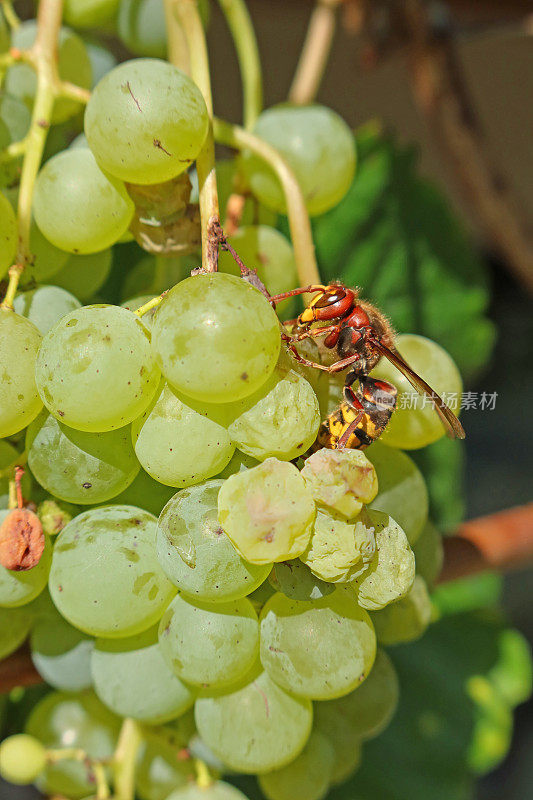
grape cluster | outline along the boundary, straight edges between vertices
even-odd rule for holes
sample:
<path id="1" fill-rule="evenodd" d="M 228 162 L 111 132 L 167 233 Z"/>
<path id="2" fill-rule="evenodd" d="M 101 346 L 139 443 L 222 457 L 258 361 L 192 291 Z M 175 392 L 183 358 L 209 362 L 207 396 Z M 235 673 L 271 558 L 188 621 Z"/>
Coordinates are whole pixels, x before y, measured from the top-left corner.
<path id="1" fill-rule="evenodd" d="M 47 159 L 36 180 L 30 236 L 31 258 L 13 308 L 0 307 L 0 535 L 7 536 L 13 503 L 10 470 L 25 448 L 28 466 L 20 487 L 41 521 L 45 545 L 38 564 L 29 570 L 0 569 L 0 659 L 10 655 L 28 638 L 34 666 L 52 689 L 32 710 L 24 732 L 0 745 L 0 775 L 15 783 L 34 782 L 43 792 L 77 800 L 94 795 L 93 763 L 108 771 L 123 717 L 141 723 L 134 784 L 139 800 L 245 800 L 243 793 L 221 779 L 233 773 L 255 774 L 267 800 L 319 800 L 358 768 L 363 743 L 386 728 L 398 704 L 399 688 L 394 666 L 384 647 L 417 639 L 431 621 L 429 591 L 439 572 L 442 556 L 441 538 L 428 520 L 428 495 L 422 475 L 404 450 L 422 446 L 443 436 L 443 427 L 431 409 L 397 410 L 384 438 L 365 451 L 313 449 L 321 421 L 342 399 L 341 382 L 294 361 L 282 343 L 279 318 L 266 297 L 245 279 L 227 252 L 221 254 L 219 272 L 188 275 L 195 259 L 144 256 L 123 280 L 123 305 L 107 303 L 103 288 L 116 253 L 129 237 L 140 189 L 181 179 L 189 169 L 188 204 L 198 201 L 191 167 L 204 145 L 210 122 L 202 94 L 190 78 L 164 61 L 162 2 L 122 0 L 118 18 L 119 36 L 141 57 L 116 66 L 107 52 L 64 27 L 59 40 L 59 77 L 89 88 L 92 74 L 100 77 L 86 109 L 84 133 Z M 318 105 L 296 108 L 289 105 L 267 109 L 257 120 L 255 133 L 282 153 L 300 184 L 308 213 L 319 215 L 339 202 L 352 181 L 356 160 L 352 133 L 336 113 Z M 255 198 L 256 216 L 245 204 L 242 225 L 228 240 L 274 295 L 296 287 L 297 273 L 292 246 L 270 223 L 287 208 L 277 176 L 250 152 L 221 165 L 221 197 L 231 194 L 237 172 Z M 36 91 L 35 74 L 26 63 L 9 66 L 0 105 L 0 123 L 11 119 L 2 148 L 25 136 Z M 436 388 L 461 392 L 460 378 L 448 355 L 428 339 L 404 336 L 397 347 Z M 0 278 L 8 271 L 16 250 L 17 161 L 0 165 Z M 116 2 L 71 3 L 66 3 L 66 20 L 80 29 L 108 21 L 116 12 Z M 78 112 L 74 100 L 63 98 L 55 103 L 52 121 L 60 124 Z M 22 23 L 11 44 L 27 48 L 35 38 L 35 23 Z M 207 763 L 215 778 L 207 787 L 194 782 L 194 759 Z M 381 363 L 373 373 L 406 389 L 400 376 Z M 84 753 L 87 758 L 53 758 L 61 747 Z M 154 312 L 134 312 L 164 291 Z M 320 361 L 318 350 L 308 343 L 306 356 Z"/>

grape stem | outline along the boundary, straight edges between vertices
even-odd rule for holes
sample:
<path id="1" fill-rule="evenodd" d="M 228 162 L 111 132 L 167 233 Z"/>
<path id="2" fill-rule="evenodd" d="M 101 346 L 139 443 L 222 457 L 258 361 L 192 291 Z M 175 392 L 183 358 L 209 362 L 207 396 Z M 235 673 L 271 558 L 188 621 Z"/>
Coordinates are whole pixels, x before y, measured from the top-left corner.
<path id="1" fill-rule="evenodd" d="M 135 790 L 135 771 L 137 755 L 142 740 L 141 727 L 136 721 L 130 718 L 125 718 L 122 725 L 117 745 L 113 759 L 115 780 L 114 779 L 115 797 L 119 800 L 134 800 Z"/>
<path id="2" fill-rule="evenodd" d="M 248 149 L 268 164 L 275 172 L 282 186 L 285 196 L 289 224 L 299 278 L 301 285 L 308 285 L 320 283 L 320 277 L 316 261 L 310 221 L 300 187 L 291 169 L 285 160 L 275 148 L 250 132 L 239 126 L 214 118 L 214 129 L 216 141 L 238 150 Z"/>
<path id="3" fill-rule="evenodd" d="M 11 0 L 1 0 L 1 9 L 8 24 L 11 29 L 17 29 L 20 25 L 20 20 L 14 9 L 13 5 Z"/>
<path id="4" fill-rule="evenodd" d="M 213 230 L 219 223 L 219 208 L 215 164 L 215 154 L 212 119 L 213 109 L 208 56 L 204 28 L 198 11 L 197 0 L 173 0 L 174 11 L 183 31 L 188 48 L 191 76 L 202 92 L 207 108 L 209 119 L 209 127 L 205 141 L 196 161 L 199 186 L 199 202 L 201 222 L 202 250 L 202 267 L 207 272 L 216 272 L 218 268 L 218 242 Z"/>
<path id="5" fill-rule="evenodd" d="M 9 55 L 12 61 L 28 61 L 37 73 L 37 87 L 29 132 L 24 140 L 11 147 L 11 153 L 23 156 L 18 202 L 18 244 L 15 264 L 10 267 L 8 287 L 3 301 L 0 306 L 11 310 L 21 275 L 27 264 L 31 262 L 30 235 L 33 197 L 35 182 L 41 162 L 55 99 L 59 97 L 68 97 L 79 102 L 87 102 L 89 95 L 87 91 L 71 84 L 60 80 L 57 70 L 57 43 L 62 20 L 63 0 L 40 0 L 37 15 L 37 33 L 35 41 L 31 49 L 27 51 L 11 51 Z"/>
<path id="6" fill-rule="evenodd" d="M 167 38 L 168 60 L 175 66 L 188 75 L 190 75 L 190 66 L 187 42 L 182 28 L 175 12 L 175 0 L 164 0 L 165 19 L 167 34 Z"/>
<path id="7" fill-rule="evenodd" d="M 65 760 L 72 760 L 82 762 L 89 768 L 94 778 L 96 786 L 96 800 L 107 800 L 110 796 L 110 791 L 103 762 L 92 759 L 82 748 L 62 748 L 60 749 L 50 749 L 46 751 L 46 758 L 48 763 L 53 764 Z"/>
<path id="8" fill-rule="evenodd" d="M 137 316 L 141 317 L 147 313 L 151 310 L 159 305 L 167 293 L 168 290 L 157 297 L 152 298 L 152 299 L 134 311 Z"/>
<path id="9" fill-rule="evenodd" d="M 208 788 L 213 782 L 213 779 L 210 774 L 207 764 L 201 759 L 194 759 L 194 763 L 196 774 L 196 782 L 199 788 L 204 789 Z"/>
<path id="10" fill-rule="evenodd" d="M 243 88 L 243 114 L 244 126 L 248 131 L 252 129 L 262 109 L 263 99 L 262 73 L 257 42 L 251 18 L 244 0 L 218 0 L 225 17 L 233 39 L 239 63 Z"/>
<path id="11" fill-rule="evenodd" d="M 336 25 L 336 11 L 342 0 L 318 0 L 310 19 L 306 36 L 288 98 L 290 102 L 299 105 L 303 105 L 313 102 L 320 86 L 327 63 L 330 52 Z"/>

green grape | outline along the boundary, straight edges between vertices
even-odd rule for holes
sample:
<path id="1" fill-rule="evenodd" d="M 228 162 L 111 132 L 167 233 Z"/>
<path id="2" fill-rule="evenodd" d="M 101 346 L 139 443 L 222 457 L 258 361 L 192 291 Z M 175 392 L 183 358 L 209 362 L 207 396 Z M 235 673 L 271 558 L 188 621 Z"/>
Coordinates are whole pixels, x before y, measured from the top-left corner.
<path id="1" fill-rule="evenodd" d="M 10 465 L 16 463 L 19 454 L 16 448 L 8 442 L 0 439 L 0 472 Z M 7 474 L 4 478 L 0 476 L 0 509 L 7 509 L 9 500 L 9 477 Z M 32 482 L 29 472 L 25 471 L 22 480 L 21 485 L 23 497 L 30 497 Z"/>
<path id="2" fill-rule="evenodd" d="M 390 604 L 385 608 L 373 614 L 372 617 L 380 644 L 391 645 L 412 641 L 421 637 L 430 623 L 432 614 L 432 606 L 424 579 L 417 575 L 409 592 L 399 600 Z"/>
<path id="3" fill-rule="evenodd" d="M 175 487 L 169 487 L 156 481 L 141 468 L 132 483 L 122 492 L 114 498 L 114 503 L 125 505 L 133 505 L 141 508 L 157 516 L 161 513 L 162 509 L 175 493 Z"/>
<path id="4" fill-rule="evenodd" d="M 44 533 L 50 536 L 56 536 L 80 510 L 77 506 L 66 502 L 60 501 L 56 498 L 49 497 L 41 502 L 38 507 L 37 513 L 42 524 Z"/>
<path id="5" fill-rule="evenodd" d="M 13 262 L 15 256 L 17 243 L 17 224 L 15 214 L 9 201 L 1 192 L 0 194 L 0 279 L 4 276 Z"/>
<path id="6" fill-rule="evenodd" d="M 112 266 L 112 249 L 107 249 L 95 253 L 84 255 L 67 255 L 66 263 L 54 276 L 54 284 L 69 292 L 82 301 L 87 301 L 94 296 L 107 280 Z"/>
<path id="7" fill-rule="evenodd" d="M 273 596 L 262 609 L 260 622 L 261 634 L 261 663 L 271 678 L 286 690 L 300 696 L 316 699 L 329 699 L 346 694 L 365 680 L 372 667 L 376 650 L 376 638 L 370 618 L 366 611 L 358 606 L 355 595 L 351 589 L 343 587 L 336 589 L 334 593 L 311 602 L 291 600 L 280 593 Z"/>
<path id="8" fill-rule="evenodd" d="M 76 28 L 99 28 L 109 23 L 113 23 L 118 9 L 119 0 L 65 0 L 64 17 L 66 22 Z"/>
<path id="9" fill-rule="evenodd" d="M 51 686 L 56 689 L 71 692 L 75 692 L 90 688 L 93 684 L 90 669 L 91 654 L 94 644 L 93 639 L 71 626 L 53 607 L 36 620 L 31 632 L 30 641 L 31 657 L 34 665 L 41 677 Z"/>
<path id="10" fill-rule="evenodd" d="M 428 586 L 432 587 L 435 583 L 441 572 L 444 561 L 444 552 L 442 536 L 433 524 L 428 520 L 422 530 L 421 534 L 413 547 L 416 563 L 416 571 L 425 581 Z"/>
<path id="11" fill-rule="evenodd" d="M 250 601 L 245 598 L 214 604 L 204 603 L 198 600 L 188 600 L 178 594 L 164 613 L 159 625 L 159 645 L 169 667 L 184 681 L 205 688 L 215 688 L 226 687 L 241 680 L 256 662 L 259 650 L 259 628 L 257 615 Z"/>
<path id="12" fill-rule="evenodd" d="M 296 559 L 279 563 L 273 566 L 268 578 L 269 584 L 277 591 L 282 593 L 291 599 L 302 601 L 316 600 L 334 592 L 335 588 L 332 584 L 321 580 L 312 573 L 308 566 Z"/>
<path id="13" fill-rule="evenodd" d="M 357 770 L 361 762 L 361 740 L 353 723 L 344 716 L 342 705 L 344 698 L 335 701 L 317 702 L 313 703 L 314 715 L 314 721 L 313 730 L 319 732 L 329 740 L 333 747 L 335 756 L 333 767 L 330 776 L 330 781 L 334 785 L 344 782 Z"/>
<path id="14" fill-rule="evenodd" d="M 141 414 L 149 404 L 156 391 L 160 376 L 152 355 L 147 331 L 138 317 L 124 309 L 109 305 L 94 305 L 82 308 L 65 316 L 44 337 L 36 362 L 35 377 L 39 393 L 50 412 L 62 422 L 71 427 L 88 432 L 101 432 L 123 427 Z"/>
<path id="15" fill-rule="evenodd" d="M 378 490 L 376 471 L 361 450 L 330 450 L 323 447 L 306 459 L 301 473 L 317 504 L 325 507 L 328 511 L 338 513 L 350 519 L 359 514 L 364 503 L 369 503 L 374 499 Z"/>
<path id="16" fill-rule="evenodd" d="M 11 735 L 0 744 L 0 776 L 5 780 L 13 784 L 24 785 L 33 782 L 45 767 L 46 763 L 46 750 L 39 740 L 26 734 Z"/>
<path id="17" fill-rule="evenodd" d="M 187 398 L 180 398 L 169 385 L 162 382 L 150 406 L 133 422 L 131 431 L 135 452 L 143 468 L 155 479 L 167 485 L 182 488 L 198 483 L 218 473 L 230 460 L 235 448 L 226 429 L 211 419 L 199 413 L 187 404 Z"/>
<path id="18" fill-rule="evenodd" d="M 31 116 L 28 107 L 19 98 L 11 96 L 4 92 L 0 92 L 0 152 L 11 144 L 23 140 L 30 127 Z M 15 158 L 11 158 L 0 164 L 0 186 L 10 186 L 17 182 L 20 175 L 22 156 Z M 0 40 L 1 38 L 1 27 L 2 17 L 0 11 Z M 0 44 L 0 53 L 3 50 Z M 5 220 L 1 220 L 4 225 Z"/>
<path id="19" fill-rule="evenodd" d="M 274 228 L 266 225 L 244 225 L 228 238 L 228 242 L 232 245 L 246 266 L 252 269 L 256 269 L 259 277 L 271 295 L 281 294 L 298 286 L 298 276 L 293 249 L 288 240 L 278 231 Z M 219 256 L 219 269 L 224 272 L 240 276 L 239 268 L 229 252 L 221 252 Z M 283 300 L 277 306 L 277 312 L 286 310 L 292 300 Z"/>
<path id="20" fill-rule="evenodd" d="M 193 779 L 193 766 L 190 759 L 180 758 L 179 751 L 175 745 L 163 741 L 161 736 L 152 734 L 146 727 L 143 731 L 143 740 L 139 750 L 135 775 L 136 793 L 141 800 L 166 800 L 172 791 L 185 786 Z"/>
<path id="21" fill-rule="evenodd" d="M 25 640 L 30 630 L 34 620 L 34 609 L 30 604 L 25 606 L 13 608 L 6 608 L 0 607 L 0 661 L 18 649 Z"/>
<path id="22" fill-rule="evenodd" d="M 97 638 L 91 659 L 91 671 L 96 693 L 105 705 L 120 716 L 133 718 L 148 724 L 161 724 L 180 715 L 193 705 L 195 697 L 195 691 L 179 679 L 167 664 L 158 643 L 157 626 L 134 636 L 113 640 Z"/>
<path id="23" fill-rule="evenodd" d="M 232 601 L 250 594 L 266 579 L 270 570 L 270 565 L 256 565 L 248 563 L 239 555 L 222 529 L 218 520 L 217 496 L 223 480 L 207 482 L 178 493 L 167 503 L 158 520 L 157 541 L 157 552 L 160 563 L 167 576 L 184 595 L 206 602 Z"/>
<path id="24" fill-rule="evenodd" d="M 356 162 L 354 137 L 349 127 L 342 118 L 329 108 L 319 105 L 294 106 L 283 104 L 263 111 L 256 123 L 254 133 L 276 149 L 286 160 L 301 187 L 308 212 L 313 216 L 321 214 L 333 207 L 344 197 L 352 182 Z M 285 197 L 280 182 L 271 168 L 262 160 L 250 153 L 244 153 L 242 161 L 243 169 L 251 190 L 261 203 L 281 213 L 286 213 Z"/>
<path id="25" fill-rule="evenodd" d="M 165 16 L 163 0 L 120 0 L 119 11 L 117 21 L 117 30 L 119 38 L 133 54 L 140 56 L 165 59 L 167 55 L 167 44 Z"/>
<path id="26" fill-rule="evenodd" d="M 74 694 L 54 691 L 48 694 L 35 706 L 26 723 L 26 732 L 39 740 L 48 748 L 79 748 L 84 750 L 91 759 L 110 759 L 113 755 L 119 730 L 120 720 L 105 707 L 92 692 Z M 64 759 L 48 765 L 36 780 L 36 787 L 45 794 L 59 794 L 75 800 L 87 797 L 94 789 L 94 783 L 84 763 L 71 759 Z"/>
<path id="27" fill-rule="evenodd" d="M 167 37 L 164 4 L 163 0 L 120 0 L 119 12 L 117 22 L 117 32 L 119 37 L 129 50 L 136 55 L 165 59 L 167 55 Z M 209 0 L 198 0 L 198 10 L 205 26 L 209 17 Z"/>
<path id="28" fill-rule="evenodd" d="M 112 638 L 130 636 L 148 629 L 158 621 L 176 591 L 166 578 L 157 560 L 155 546 L 156 520 L 152 515 L 136 507 L 116 505 L 91 509 L 75 517 L 58 536 L 55 544 L 49 583 L 50 594 L 60 613 L 75 626 L 92 635 Z"/>
<path id="29" fill-rule="evenodd" d="M 94 88 L 101 79 L 112 69 L 117 65 L 117 60 L 113 54 L 104 46 L 100 42 L 84 37 L 84 43 L 91 63 L 92 75 L 92 79 L 91 88 Z M 84 137 L 83 133 L 76 138 Z M 88 145 L 85 139 L 86 147 Z M 113 0 L 114 5 L 116 0 Z"/>
<path id="30" fill-rule="evenodd" d="M 14 311 L 29 319 L 39 330 L 44 336 L 64 315 L 81 307 L 80 302 L 72 294 L 57 286 L 40 286 L 36 289 L 21 293 L 14 299 Z"/>
<path id="31" fill-rule="evenodd" d="M 298 470 L 293 464 L 270 458 L 256 467 L 230 476 L 221 488 L 218 497 L 219 520 L 222 527 L 242 557 L 254 564 L 268 564 L 297 557 L 305 550 L 309 540 L 315 516 L 315 506 L 312 496 Z"/>
<path id="32" fill-rule="evenodd" d="M 286 765 L 300 754 L 309 736 L 312 724 L 312 704 L 307 698 L 298 698 L 287 692 L 271 680 L 267 673 L 254 669 L 248 679 L 232 691 L 211 696 L 199 697 L 195 704 L 195 719 L 199 735 L 216 756 L 232 770 L 251 774 L 268 772 Z"/>
<path id="33" fill-rule="evenodd" d="M 385 513 L 392 517 L 404 530 L 411 546 L 417 541 L 427 520 L 429 502 L 427 489 L 422 474 L 411 458 L 401 451 L 377 441 L 364 452 L 375 468 L 379 488 L 377 496 L 370 501 L 372 508 Z"/>
<path id="34" fill-rule="evenodd" d="M 307 380 L 293 370 L 288 371 L 276 366 L 274 372 L 261 388 L 239 403 L 233 404 L 238 414 L 228 427 L 228 433 L 239 449 L 249 455 L 261 460 L 271 456 L 286 460 L 291 460 L 306 452 L 315 440 L 321 420 L 318 401 L 314 392 Z"/>
<path id="35" fill-rule="evenodd" d="M 375 555 L 365 571 L 354 578 L 351 584 L 357 591 L 359 605 L 370 611 L 381 609 L 389 603 L 394 602 L 407 595 L 413 584 L 415 573 L 415 559 L 404 531 L 392 518 L 382 512 L 366 508 L 359 517 L 359 522 L 374 533 L 376 545 Z"/>
<path id="36" fill-rule="evenodd" d="M 197 156 L 203 144 L 208 128 L 208 114 L 201 91 L 186 74 L 167 62 L 146 58 L 124 62 L 106 74 L 93 91 L 85 112 L 85 132 L 92 151 L 101 167 L 119 179 L 138 184 L 153 184 L 167 181 L 184 172 Z"/>
<path id="37" fill-rule="evenodd" d="M 277 214 L 270 209 L 260 205 L 256 198 L 247 191 L 243 177 L 240 171 L 240 158 L 226 158 L 216 160 L 217 184 L 219 201 L 222 217 L 227 207 L 228 201 L 231 195 L 235 193 L 241 194 L 244 201 L 240 222 L 240 226 L 255 226 L 259 225 L 274 228 L 277 223 Z M 190 172 L 191 181 L 193 185 L 190 202 L 198 203 L 199 197 L 198 179 L 194 166 Z"/>
<path id="38" fill-rule="evenodd" d="M 232 785 L 222 781 L 218 780 L 205 787 L 192 782 L 191 784 L 173 791 L 166 800 L 248 800 L 248 798 L 238 789 Z"/>
<path id="39" fill-rule="evenodd" d="M 257 460 L 243 453 L 239 450 L 236 450 L 227 465 L 216 477 L 219 479 L 225 479 L 236 473 L 249 469 L 260 464 Z"/>
<path id="40" fill-rule="evenodd" d="M 49 159 L 40 171 L 36 182 L 34 198 L 34 212 L 36 221 L 43 235 L 59 248 L 77 254 L 88 254 L 103 250 L 114 244 L 128 228 L 132 217 L 134 206 L 121 182 L 101 171 L 89 149 L 79 147 L 61 152 Z"/>
<path id="41" fill-rule="evenodd" d="M 91 66 L 88 54 L 81 38 L 68 28 L 62 27 L 59 33 L 58 50 L 58 70 L 59 76 L 62 80 L 72 82 L 85 89 L 89 89 L 91 85 Z M 33 67 L 28 64 L 18 63 L 8 69 L 5 80 L 5 89 L 8 93 L 22 99 L 31 110 L 35 99 L 37 84 L 37 78 Z M 12 32 L 12 46 L 19 49 L 29 49 L 34 43 L 37 32 L 37 20 L 29 20 L 24 22 Z M 52 116 L 52 123 L 59 123 L 68 119 L 78 112 L 80 108 L 79 102 L 65 98 L 55 100 Z"/>
<path id="42" fill-rule="evenodd" d="M 47 584 L 52 557 L 52 548 L 48 536 L 45 541 L 45 548 L 39 561 L 32 569 L 20 571 L 9 570 L 0 565 L 0 607 L 15 607 L 22 606 L 30 602 L 40 594 Z M 0 525 L 10 512 L 6 510 L 0 510 Z"/>
<path id="43" fill-rule="evenodd" d="M 335 750 L 329 739 L 318 731 L 312 731 L 311 735 L 302 752 L 294 761 L 279 769 L 259 776 L 259 785 L 267 800 L 323 800 L 327 794 L 335 761 Z"/>
<path id="44" fill-rule="evenodd" d="M 383 442 L 389 446 L 404 449 L 415 449 L 423 447 L 436 441 L 444 435 L 445 430 L 437 414 L 429 401 L 418 395 L 406 378 L 388 361 L 383 358 L 372 372 L 372 377 L 380 378 L 390 382 L 398 388 L 396 409 L 387 427 L 382 435 Z M 462 389 L 462 381 L 458 370 L 450 355 L 441 347 L 430 339 L 412 334 L 403 334 L 396 337 L 396 347 L 407 362 L 447 403 L 456 414 L 460 405 Z"/>
<path id="45" fill-rule="evenodd" d="M 32 322 L 10 310 L 0 308 L 0 438 L 10 436 L 22 430 L 36 417 L 42 407 L 42 402 L 37 391 L 34 375 L 34 367 L 37 355 L 42 339 L 40 332 Z"/>
<path id="46" fill-rule="evenodd" d="M 166 296 L 156 312 L 152 328 L 152 345 L 163 374 L 176 388 L 191 397 L 213 403 L 233 402 L 249 395 L 260 387 L 274 370 L 280 349 L 279 321 L 275 313 L 264 297 L 248 283 L 239 278 L 221 273 L 212 273 L 188 278 L 175 286 Z"/>
<path id="47" fill-rule="evenodd" d="M 318 509 L 312 534 L 308 546 L 300 558 L 318 578 L 335 583 L 350 581 L 364 572 L 373 559 L 376 549 L 376 542 L 373 528 L 365 524 L 365 520 L 357 518 L 351 523 Z"/>
<path id="48" fill-rule="evenodd" d="M 399 683 L 397 674 L 389 657 L 384 650 L 378 648 L 375 661 L 369 676 L 362 685 L 346 696 L 315 705 L 317 712 L 317 720 L 339 717 L 343 718 L 349 723 L 354 734 L 361 739 L 372 738 L 379 735 L 389 724 L 397 708 L 399 697 Z"/>
<path id="49" fill-rule="evenodd" d="M 131 444 L 129 426 L 104 433 L 88 433 L 76 430 L 60 423 L 52 416 L 42 412 L 28 428 L 26 436 L 26 448 L 28 452 L 28 464 L 37 481 L 49 492 L 62 500 L 75 504 L 88 505 L 105 502 L 117 495 L 131 484 L 140 468 Z"/>
<path id="50" fill-rule="evenodd" d="M 85 148 L 89 147 L 85 134 L 82 132 L 75 137 L 69 145 L 69 149 L 75 149 L 79 147 Z"/>

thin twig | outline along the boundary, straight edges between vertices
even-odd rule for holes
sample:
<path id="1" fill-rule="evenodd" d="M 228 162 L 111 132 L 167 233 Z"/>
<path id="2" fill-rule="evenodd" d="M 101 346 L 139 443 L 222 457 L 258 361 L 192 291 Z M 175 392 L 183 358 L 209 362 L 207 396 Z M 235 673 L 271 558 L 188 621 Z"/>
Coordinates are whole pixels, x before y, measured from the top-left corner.
<path id="1" fill-rule="evenodd" d="M 258 47 L 252 22 L 244 0 L 218 0 L 231 32 L 237 53 L 243 87 L 243 110 L 244 128 L 252 129 L 262 109 L 263 98 L 262 77 Z"/>
<path id="2" fill-rule="evenodd" d="M 271 166 L 280 181 L 284 192 L 291 235 L 299 278 L 303 286 L 321 283 L 317 265 L 309 218 L 300 187 L 291 169 L 285 160 L 276 149 L 253 134 L 238 126 L 216 119 L 214 123 L 216 141 L 239 150 L 248 149 Z"/>
<path id="3" fill-rule="evenodd" d="M 210 121 L 209 128 L 203 147 L 196 160 L 199 188 L 199 200 L 202 241 L 202 266 L 206 272 L 215 272 L 218 268 L 218 247 L 213 247 L 213 240 L 211 234 L 213 224 L 220 220 L 215 164 L 215 155 L 212 123 L 213 109 L 208 56 L 204 28 L 198 11 L 197 0 L 174 0 L 174 9 L 183 30 L 188 46 L 191 76 L 203 93 Z"/>
<path id="4" fill-rule="evenodd" d="M 336 11 L 342 0 L 318 0 L 316 6 L 311 15 L 306 36 L 288 98 L 290 102 L 300 105 L 311 103 L 316 97 L 328 60 L 335 30 L 336 18 Z"/>

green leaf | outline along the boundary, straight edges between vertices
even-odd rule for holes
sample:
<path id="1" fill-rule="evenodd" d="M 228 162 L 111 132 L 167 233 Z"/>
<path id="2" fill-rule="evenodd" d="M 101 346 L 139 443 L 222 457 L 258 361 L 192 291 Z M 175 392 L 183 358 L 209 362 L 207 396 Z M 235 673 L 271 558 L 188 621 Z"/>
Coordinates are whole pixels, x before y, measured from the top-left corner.
<path id="1" fill-rule="evenodd" d="M 324 280 L 339 279 L 350 285 L 362 286 L 363 295 L 385 310 L 398 331 L 419 333 L 435 340 L 448 350 L 466 378 L 476 374 L 489 358 L 494 340 L 494 328 L 484 314 L 490 298 L 486 270 L 444 196 L 434 185 L 416 173 L 416 155 L 413 149 L 400 149 L 390 138 L 383 138 L 368 128 L 357 134 L 360 166 L 348 194 L 338 206 L 314 221 L 314 236 L 321 273 Z"/>

